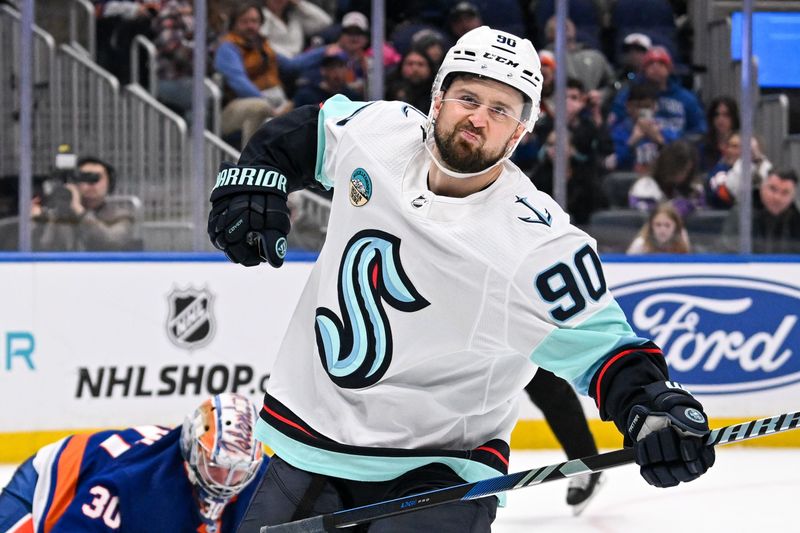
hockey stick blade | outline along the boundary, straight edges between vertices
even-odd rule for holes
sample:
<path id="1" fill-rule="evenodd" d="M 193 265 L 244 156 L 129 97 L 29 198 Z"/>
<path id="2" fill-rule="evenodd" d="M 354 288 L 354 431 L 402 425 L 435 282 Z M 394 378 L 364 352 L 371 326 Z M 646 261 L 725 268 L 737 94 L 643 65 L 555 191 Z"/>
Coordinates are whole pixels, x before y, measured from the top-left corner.
<path id="1" fill-rule="evenodd" d="M 551 481 L 598 472 L 633 463 L 634 459 L 632 447 L 595 455 L 470 483 L 466 483 L 355 508 L 339 511 L 279 525 L 261 527 L 261 533 L 325 533 L 375 520 L 456 501 L 472 500 Z M 800 423 L 800 411 L 753 420 L 712 430 L 705 441 L 708 446 L 724 445 L 796 429 Z"/>

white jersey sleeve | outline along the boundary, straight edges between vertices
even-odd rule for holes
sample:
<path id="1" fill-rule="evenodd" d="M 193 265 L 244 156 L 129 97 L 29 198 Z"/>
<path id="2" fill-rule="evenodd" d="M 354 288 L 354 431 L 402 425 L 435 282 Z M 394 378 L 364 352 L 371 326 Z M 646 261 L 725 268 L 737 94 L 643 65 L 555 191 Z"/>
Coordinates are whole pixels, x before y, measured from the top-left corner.
<path id="1" fill-rule="evenodd" d="M 511 305 L 509 335 L 509 343 L 522 353 L 529 353 L 533 363 L 549 370 L 572 383 L 579 392 L 586 395 L 591 380 L 598 368 L 616 351 L 625 346 L 640 346 L 648 341 L 636 336 L 621 309 L 609 292 L 601 264 L 592 239 L 573 226 L 566 226 L 527 255 L 515 273 L 510 300 Z"/>

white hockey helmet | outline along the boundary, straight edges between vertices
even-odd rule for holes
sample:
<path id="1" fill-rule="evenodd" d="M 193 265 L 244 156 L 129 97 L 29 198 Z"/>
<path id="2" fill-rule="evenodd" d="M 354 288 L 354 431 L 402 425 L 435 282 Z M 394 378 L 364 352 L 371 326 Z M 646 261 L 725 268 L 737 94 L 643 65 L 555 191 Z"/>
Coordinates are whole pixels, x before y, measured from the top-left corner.
<path id="1" fill-rule="evenodd" d="M 465 33 L 446 54 L 436 76 L 432 88 L 432 101 L 439 95 L 448 76 L 454 73 L 469 73 L 501 82 L 515 88 L 524 95 L 526 102 L 522 123 L 527 131 L 531 132 L 538 117 L 543 81 L 539 56 L 530 40 L 486 26 L 482 26 Z M 428 117 L 429 124 L 433 122 L 433 102 Z"/>
<path id="2" fill-rule="evenodd" d="M 190 481 L 207 496 L 227 500 L 242 491 L 254 478 L 263 460 L 263 450 L 261 444 L 255 439 L 254 430 L 258 415 L 255 407 L 249 399 L 237 393 L 221 393 L 203 402 L 184 422 L 181 434 L 181 451 L 186 463 Z"/>

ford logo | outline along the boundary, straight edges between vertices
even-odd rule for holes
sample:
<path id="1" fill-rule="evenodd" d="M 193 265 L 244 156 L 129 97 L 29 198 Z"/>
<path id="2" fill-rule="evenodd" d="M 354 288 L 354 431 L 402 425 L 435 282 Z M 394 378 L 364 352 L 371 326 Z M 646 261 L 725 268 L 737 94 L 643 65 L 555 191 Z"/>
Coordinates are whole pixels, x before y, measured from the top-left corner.
<path id="1" fill-rule="evenodd" d="M 736 276 L 682 276 L 642 280 L 621 285 L 613 289 L 613 293 L 638 335 L 651 339 L 663 349 L 672 379 L 681 383 L 694 393 L 715 394 L 756 391 L 789 385 L 800 381 L 800 359 L 793 350 L 800 345 L 800 329 L 797 325 L 800 308 L 800 288 L 776 282 Z"/>

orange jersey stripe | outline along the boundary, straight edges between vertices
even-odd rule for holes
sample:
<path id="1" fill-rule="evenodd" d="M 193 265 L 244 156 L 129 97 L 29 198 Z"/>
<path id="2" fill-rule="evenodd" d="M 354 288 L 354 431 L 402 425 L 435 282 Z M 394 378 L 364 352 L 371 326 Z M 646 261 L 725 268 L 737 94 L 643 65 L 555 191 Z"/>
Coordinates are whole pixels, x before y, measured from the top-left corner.
<path id="1" fill-rule="evenodd" d="M 44 532 L 48 533 L 57 523 L 69 506 L 74 498 L 83 455 L 90 435 L 75 435 L 70 438 L 59 457 L 54 495 L 44 523 Z"/>
<path id="2" fill-rule="evenodd" d="M 32 514 L 28 514 L 21 519 L 10 528 L 6 533 L 34 533 Z"/>

